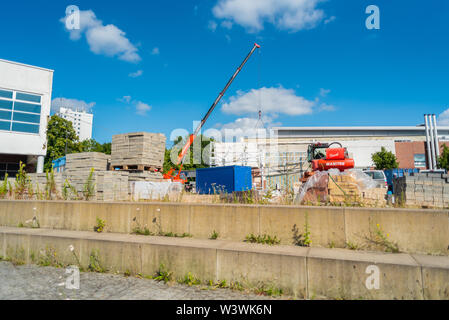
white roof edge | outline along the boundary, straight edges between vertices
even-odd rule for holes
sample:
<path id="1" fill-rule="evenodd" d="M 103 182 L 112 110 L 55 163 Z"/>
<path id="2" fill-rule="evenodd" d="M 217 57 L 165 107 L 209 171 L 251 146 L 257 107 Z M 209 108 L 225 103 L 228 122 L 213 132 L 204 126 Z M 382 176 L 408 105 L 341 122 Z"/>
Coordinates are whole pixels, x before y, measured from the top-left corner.
<path id="1" fill-rule="evenodd" d="M 350 130 L 369 130 L 373 131 L 382 130 L 415 130 L 419 131 L 421 130 L 425 130 L 425 126 L 369 126 L 365 127 L 273 127 L 272 130 L 277 131 L 295 130 L 300 131 L 309 131 L 324 130 L 322 131 L 331 130 L 341 131 Z M 449 126 L 437 126 L 438 130 L 439 129 L 449 130 Z"/>
<path id="2" fill-rule="evenodd" d="M 54 70 L 40 67 L 26 64 L 12 61 L 8 60 L 0 59 L 0 62 L 3 62 L 17 65 L 27 67 L 41 70 L 54 73 Z"/>

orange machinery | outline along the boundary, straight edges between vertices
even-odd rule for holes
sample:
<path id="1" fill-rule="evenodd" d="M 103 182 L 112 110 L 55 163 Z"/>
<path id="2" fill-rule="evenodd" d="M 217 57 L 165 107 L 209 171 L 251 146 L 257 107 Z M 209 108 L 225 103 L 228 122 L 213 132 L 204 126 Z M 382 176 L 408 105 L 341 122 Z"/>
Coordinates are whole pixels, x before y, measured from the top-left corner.
<path id="1" fill-rule="evenodd" d="M 182 149 L 178 156 L 176 165 L 181 164 L 180 168 L 177 174 L 174 174 L 175 170 L 174 168 L 170 169 L 167 173 L 163 175 L 164 179 L 169 179 L 174 182 L 180 182 L 184 184 L 187 180 L 185 176 L 181 176 L 182 169 L 183 165 L 182 162 L 184 158 L 187 154 L 191 145 L 192 145 L 198 134 L 213 111 L 228 89 L 243 67 L 252 55 L 260 46 L 255 42 L 254 46 L 250 52 L 227 83 L 225 87 L 220 93 L 208 111 L 206 115 L 202 120 L 192 135 L 190 135 L 188 140 Z"/>
<path id="2" fill-rule="evenodd" d="M 330 169 L 337 169 L 341 171 L 341 172 L 355 167 L 355 163 L 354 160 L 349 158 L 348 153 L 346 148 L 343 148 L 341 144 L 337 142 L 330 143 L 332 144 L 324 143 L 317 143 L 309 145 L 308 150 L 308 160 L 311 165 L 313 172 L 320 171 L 326 171 Z M 340 148 L 330 148 L 334 145 L 338 145 Z"/>

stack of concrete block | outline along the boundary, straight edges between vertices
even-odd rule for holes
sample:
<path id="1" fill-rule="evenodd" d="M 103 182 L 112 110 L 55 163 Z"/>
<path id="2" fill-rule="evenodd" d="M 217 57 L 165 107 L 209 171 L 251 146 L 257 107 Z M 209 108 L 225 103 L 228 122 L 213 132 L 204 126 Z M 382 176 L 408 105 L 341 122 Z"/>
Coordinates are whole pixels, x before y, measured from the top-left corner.
<path id="1" fill-rule="evenodd" d="M 129 173 L 124 171 L 100 171 L 95 174 L 96 186 L 96 191 L 95 196 L 96 200 L 103 201 L 112 201 L 119 200 L 121 201 L 129 199 L 128 186 L 128 179 Z"/>
<path id="2" fill-rule="evenodd" d="M 47 177 L 47 173 L 38 174 L 36 173 L 27 174 L 32 184 L 34 194 L 40 193 L 45 196 L 47 185 L 51 183 L 51 173 L 48 173 L 48 179 Z M 65 180 L 65 176 L 61 173 L 54 173 L 53 176 L 56 192 L 60 194 L 62 191 L 62 186 Z M 15 185 L 15 178 L 11 178 L 11 186 L 14 187 Z"/>
<path id="3" fill-rule="evenodd" d="M 362 182 L 349 175 L 332 175 L 332 179 L 329 179 L 328 189 L 329 191 L 329 201 L 332 203 L 343 203 L 347 202 L 352 203 L 357 202 L 369 206 L 382 206 L 386 204 L 386 188 L 365 188 Z"/>
<path id="4" fill-rule="evenodd" d="M 394 196 L 398 203 L 413 206 L 422 206 L 436 208 L 449 207 L 449 175 L 440 173 L 412 173 L 411 175 L 393 179 Z"/>
<path id="5" fill-rule="evenodd" d="M 92 168 L 95 171 L 103 171 L 107 170 L 108 166 L 108 160 L 109 156 L 105 154 L 96 152 L 87 152 L 89 153 L 84 153 L 68 154 L 66 157 L 66 162 L 65 173 L 70 176 L 76 175 L 79 173 L 85 174 L 87 172 L 88 174 Z"/>
<path id="6" fill-rule="evenodd" d="M 360 202 L 360 192 L 359 187 L 356 181 L 351 176 L 347 175 L 332 175 L 330 179 L 328 184 L 329 200 L 332 203 L 339 203 L 347 201 L 350 202 Z"/>
<path id="7" fill-rule="evenodd" d="M 387 199 L 386 201 L 386 197 L 387 189 L 382 187 L 381 187 L 379 188 L 367 189 L 363 190 L 361 194 L 362 202 L 366 205 L 381 206 L 386 205 Z"/>
<path id="8" fill-rule="evenodd" d="M 133 133 L 117 135 L 113 136 L 112 141 L 112 156 L 111 163 L 112 167 L 127 170 L 147 170 L 153 168 L 162 168 L 164 160 L 166 137 L 162 134 L 141 132 L 139 133 Z"/>
<path id="9" fill-rule="evenodd" d="M 129 175 L 129 182 L 142 181 L 156 182 L 160 182 L 163 181 L 163 177 L 162 173 L 158 172 L 144 171 L 142 172 L 130 172 Z"/>

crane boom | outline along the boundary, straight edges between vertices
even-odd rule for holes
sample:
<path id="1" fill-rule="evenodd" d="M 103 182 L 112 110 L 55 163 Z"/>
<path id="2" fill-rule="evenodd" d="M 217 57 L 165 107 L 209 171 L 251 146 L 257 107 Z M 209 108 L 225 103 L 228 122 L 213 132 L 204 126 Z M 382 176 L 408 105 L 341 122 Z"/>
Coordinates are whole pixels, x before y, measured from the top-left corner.
<path id="1" fill-rule="evenodd" d="M 237 69 L 224 88 L 220 93 L 210 108 L 207 113 L 201 121 L 192 135 L 190 135 L 188 140 L 182 149 L 178 157 L 176 165 L 181 164 L 189 149 L 195 140 L 197 136 L 201 129 L 204 125 L 213 111 L 220 101 L 230 86 L 242 69 L 252 55 L 260 46 L 256 42 L 252 49 Z M 171 174 L 174 170 L 173 169 L 166 175 L 163 176 L 166 178 L 177 178 L 177 180 L 180 180 L 179 177 L 181 169 L 176 177 L 172 177 Z"/>

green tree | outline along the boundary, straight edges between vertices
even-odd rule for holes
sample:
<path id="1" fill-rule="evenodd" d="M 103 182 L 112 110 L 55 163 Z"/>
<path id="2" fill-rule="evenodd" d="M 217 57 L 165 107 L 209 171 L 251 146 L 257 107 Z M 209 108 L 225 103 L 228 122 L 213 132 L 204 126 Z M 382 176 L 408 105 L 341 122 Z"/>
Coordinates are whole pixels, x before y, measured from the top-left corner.
<path id="1" fill-rule="evenodd" d="M 106 154 L 111 155 L 112 143 L 110 142 L 108 143 L 106 143 L 102 144 L 102 151 L 100 151 Z"/>
<path id="2" fill-rule="evenodd" d="M 440 169 L 444 169 L 449 171 L 449 147 L 446 146 L 446 144 L 444 144 L 442 153 L 438 159 L 438 166 Z"/>
<path id="3" fill-rule="evenodd" d="M 380 152 L 374 153 L 372 156 L 372 160 L 376 166 L 376 170 L 382 170 L 395 169 L 399 167 L 399 164 L 395 155 L 391 152 L 387 151 L 385 147 L 382 147 Z"/>
<path id="4" fill-rule="evenodd" d="M 210 167 L 209 163 L 210 155 L 209 151 L 210 151 L 209 145 L 213 140 L 213 138 L 210 138 L 203 135 L 198 135 L 193 144 L 201 143 L 201 160 L 201 162 L 199 158 L 194 160 L 194 152 L 193 154 L 194 146 L 192 145 L 189 151 L 184 159 L 190 159 L 190 162 L 185 160 L 184 163 L 183 170 L 193 170 L 193 169 Z M 180 154 L 182 148 L 185 144 L 187 142 L 188 136 L 183 139 L 180 135 L 174 142 L 174 146 L 170 149 L 166 149 L 165 153 L 165 157 L 163 167 L 163 172 L 166 173 L 172 168 L 177 170 L 181 167 L 179 165 L 175 165 L 171 160 L 171 154 L 175 147 Z M 196 157 L 200 156 L 200 155 L 195 155 Z"/>
<path id="5" fill-rule="evenodd" d="M 47 152 L 44 164 L 44 169 L 49 171 L 52 167 L 52 161 L 64 156 L 65 156 L 67 147 L 67 154 L 73 153 L 77 153 L 81 151 L 81 147 L 79 143 L 79 139 L 73 127 L 71 122 L 60 117 L 56 115 L 53 115 L 50 120 L 47 127 Z"/>
<path id="6" fill-rule="evenodd" d="M 80 143 L 80 151 L 83 152 L 98 152 L 107 154 L 111 155 L 111 143 L 107 143 L 101 144 L 100 143 L 93 139 L 88 139 L 81 142 Z"/>

